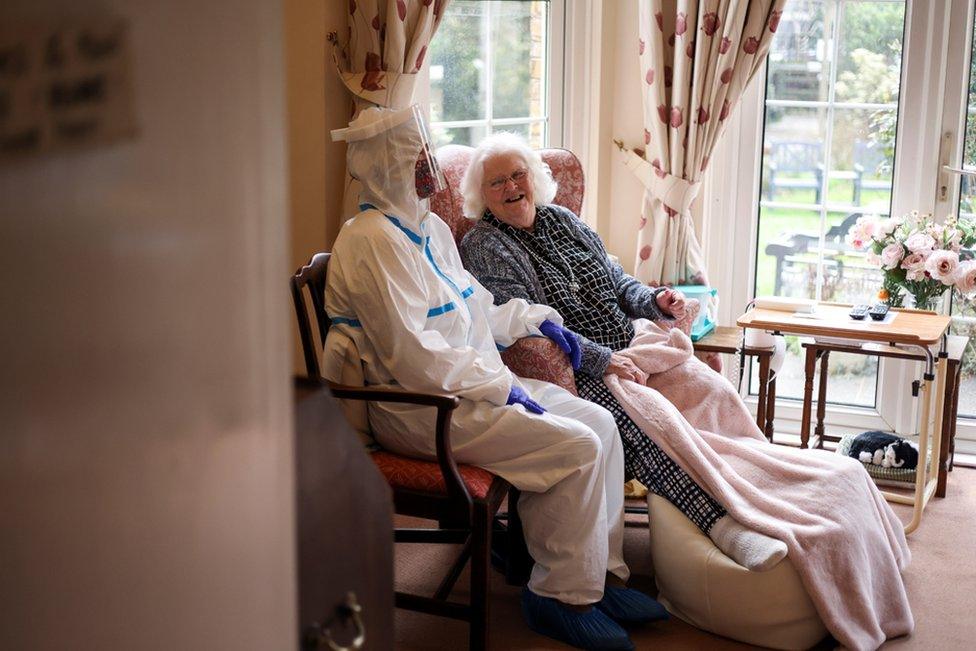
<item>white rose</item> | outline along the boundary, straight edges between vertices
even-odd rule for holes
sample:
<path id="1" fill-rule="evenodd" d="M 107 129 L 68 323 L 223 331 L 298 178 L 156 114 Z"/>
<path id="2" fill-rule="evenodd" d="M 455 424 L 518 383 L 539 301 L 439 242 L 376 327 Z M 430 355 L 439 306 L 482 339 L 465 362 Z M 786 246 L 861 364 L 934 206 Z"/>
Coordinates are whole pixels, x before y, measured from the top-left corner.
<path id="1" fill-rule="evenodd" d="M 893 243 L 886 246 L 882 251 L 880 255 L 882 265 L 886 269 L 894 269 L 898 267 L 900 262 L 904 256 L 904 247 L 898 243 Z"/>
<path id="2" fill-rule="evenodd" d="M 935 241 L 929 234 L 922 232 L 915 232 L 908 237 L 904 243 L 905 247 L 912 253 L 922 253 L 932 251 L 935 245 Z"/>

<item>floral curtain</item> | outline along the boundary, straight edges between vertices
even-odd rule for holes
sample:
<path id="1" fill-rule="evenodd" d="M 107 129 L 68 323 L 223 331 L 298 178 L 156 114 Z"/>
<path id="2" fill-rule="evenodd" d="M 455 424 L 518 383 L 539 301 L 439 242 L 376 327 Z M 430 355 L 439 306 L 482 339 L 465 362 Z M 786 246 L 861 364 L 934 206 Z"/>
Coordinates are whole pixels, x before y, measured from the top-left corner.
<path id="1" fill-rule="evenodd" d="M 392 108 L 404 108 L 412 103 L 417 76 L 426 55 L 430 41 L 436 31 L 449 0 L 347 0 L 349 9 L 347 39 L 343 46 L 334 38 L 333 58 L 341 79 L 354 98 L 356 112 L 368 106 L 377 105 Z"/>
<path id="2" fill-rule="evenodd" d="M 726 120 L 766 57 L 786 0 L 641 0 L 639 7 L 639 52 L 644 116 L 644 150 L 626 150 L 626 164 L 646 186 L 639 232 L 635 276 L 650 284 L 707 283 L 704 261 L 689 209 L 697 194 L 712 151 L 725 126 Z"/>
<path id="3" fill-rule="evenodd" d="M 328 35 L 333 44 L 333 59 L 340 78 L 351 94 L 354 102 L 352 117 L 363 109 L 375 105 L 391 108 L 405 108 L 413 103 L 416 82 L 430 43 L 450 0 L 345 0 L 348 4 L 348 25 L 346 42 L 342 45 L 335 33 Z M 343 201 L 343 219 L 350 217 L 357 212 L 360 184 L 347 175 Z"/>

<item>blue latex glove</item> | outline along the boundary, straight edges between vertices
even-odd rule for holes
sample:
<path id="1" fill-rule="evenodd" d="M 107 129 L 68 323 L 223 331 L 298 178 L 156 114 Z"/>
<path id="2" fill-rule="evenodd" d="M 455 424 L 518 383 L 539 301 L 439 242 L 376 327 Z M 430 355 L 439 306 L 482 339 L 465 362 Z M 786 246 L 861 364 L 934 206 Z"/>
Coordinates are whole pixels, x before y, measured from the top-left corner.
<path id="1" fill-rule="evenodd" d="M 543 414 L 546 410 L 536 402 L 519 386 L 513 384 L 506 404 L 510 405 L 521 404 L 525 407 L 527 411 L 537 414 Z"/>
<path id="2" fill-rule="evenodd" d="M 582 353 L 577 335 L 569 329 L 562 327 L 547 319 L 543 323 L 539 325 L 539 329 L 544 335 L 552 340 L 569 356 L 571 364 L 574 371 L 580 368 L 582 357 Z"/>

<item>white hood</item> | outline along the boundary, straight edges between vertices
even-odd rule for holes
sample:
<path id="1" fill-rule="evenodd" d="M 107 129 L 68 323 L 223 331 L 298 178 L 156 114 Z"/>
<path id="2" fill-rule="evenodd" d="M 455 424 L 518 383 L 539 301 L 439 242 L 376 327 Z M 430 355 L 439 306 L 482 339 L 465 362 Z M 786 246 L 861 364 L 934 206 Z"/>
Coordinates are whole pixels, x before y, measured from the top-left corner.
<path id="1" fill-rule="evenodd" d="M 398 218 L 404 226 L 416 231 L 429 210 L 429 201 L 418 196 L 416 188 L 415 173 L 418 159 L 424 152 L 431 158 L 424 125 L 416 106 L 400 110 L 373 107 L 363 110 L 347 129 L 332 131 L 332 139 L 348 141 L 347 168 L 350 175 L 364 185 L 360 195 L 360 204 L 369 204 L 388 215 Z"/>

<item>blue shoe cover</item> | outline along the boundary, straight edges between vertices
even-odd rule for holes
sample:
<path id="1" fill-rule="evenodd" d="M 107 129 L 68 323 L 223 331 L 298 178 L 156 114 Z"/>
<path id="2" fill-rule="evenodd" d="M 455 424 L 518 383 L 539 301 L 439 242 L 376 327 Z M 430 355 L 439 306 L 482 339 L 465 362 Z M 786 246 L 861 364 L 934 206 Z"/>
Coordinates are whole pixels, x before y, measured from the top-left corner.
<path id="1" fill-rule="evenodd" d="M 642 623 L 668 619 L 669 615 L 664 607 L 658 602 L 642 592 L 632 589 L 606 586 L 603 598 L 595 606 L 616 621 L 623 623 Z"/>
<path id="2" fill-rule="evenodd" d="M 575 647 L 592 651 L 633 651 L 634 646 L 625 630 L 595 607 L 584 613 L 580 613 L 564 606 L 554 599 L 537 595 L 527 588 L 523 589 L 521 601 L 523 614 L 530 628 L 537 633 L 566 643 Z"/>

